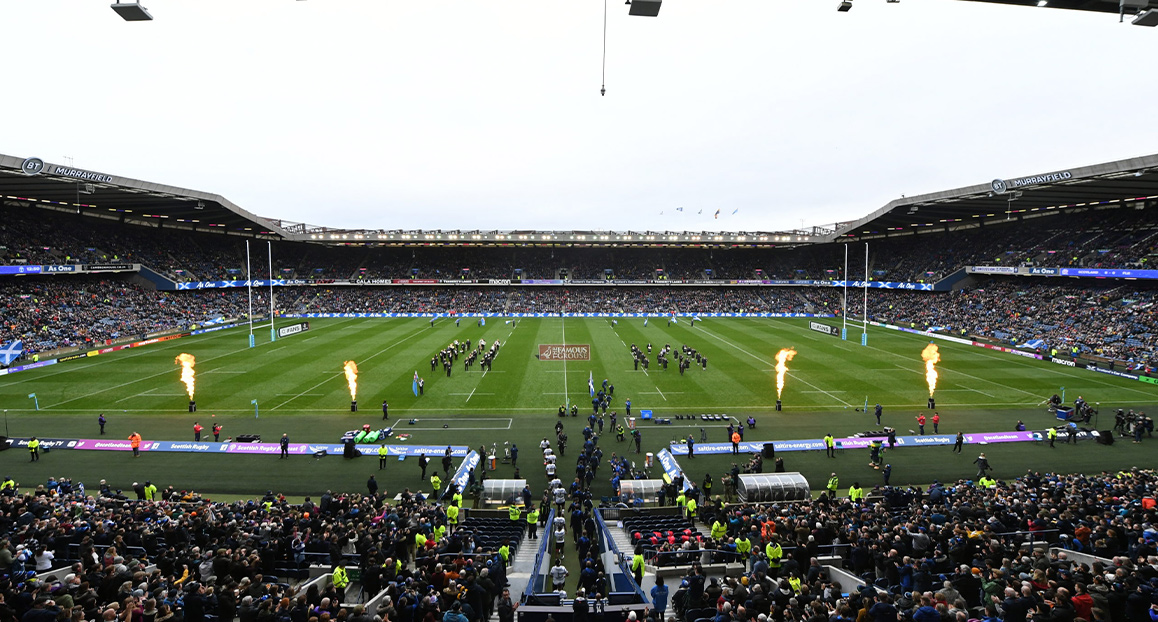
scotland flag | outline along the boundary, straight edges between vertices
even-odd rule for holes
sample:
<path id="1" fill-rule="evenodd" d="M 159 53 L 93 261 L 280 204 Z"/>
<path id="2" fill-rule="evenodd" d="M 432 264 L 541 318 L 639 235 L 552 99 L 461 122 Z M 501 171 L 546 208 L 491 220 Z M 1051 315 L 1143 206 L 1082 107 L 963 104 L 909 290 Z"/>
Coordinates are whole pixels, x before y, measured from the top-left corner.
<path id="1" fill-rule="evenodd" d="M 19 358 L 23 351 L 23 346 L 22 341 L 17 340 L 6 344 L 0 345 L 0 364 L 9 365 L 18 358 Z"/>
<path id="2" fill-rule="evenodd" d="M 589 378 L 588 382 L 589 392 L 590 396 L 594 397 L 595 393 L 595 390 L 593 382 L 593 377 L 592 372 L 589 371 Z"/>

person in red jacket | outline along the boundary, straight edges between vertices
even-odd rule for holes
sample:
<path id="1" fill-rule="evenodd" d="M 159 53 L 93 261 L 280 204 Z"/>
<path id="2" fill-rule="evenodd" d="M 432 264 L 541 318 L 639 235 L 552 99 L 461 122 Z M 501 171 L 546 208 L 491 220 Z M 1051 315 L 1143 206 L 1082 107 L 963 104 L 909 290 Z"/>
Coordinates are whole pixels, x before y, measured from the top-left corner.
<path id="1" fill-rule="evenodd" d="M 1075 586 L 1076 594 L 1071 598 L 1071 602 L 1078 617 L 1082 617 L 1087 620 L 1093 619 L 1092 615 L 1093 601 L 1084 584 L 1076 582 Z"/>
<path id="2" fill-rule="evenodd" d="M 934 429 L 934 434 L 936 434 L 940 431 L 938 429 L 939 427 L 940 417 L 939 413 L 935 412 L 932 418 L 932 421 Z"/>
<path id="3" fill-rule="evenodd" d="M 923 413 L 918 413 L 920 414 L 916 417 L 919 427 L 919 435 L 925 435 L 925 428 L 926 418 Z"/>
<path id="4" fill-rule="evenodd" d="M 195 422 L 193 429 L 195 436 L 195 442 L 200 440 L 201 433 L 203 429 L 199 422 Z"/>

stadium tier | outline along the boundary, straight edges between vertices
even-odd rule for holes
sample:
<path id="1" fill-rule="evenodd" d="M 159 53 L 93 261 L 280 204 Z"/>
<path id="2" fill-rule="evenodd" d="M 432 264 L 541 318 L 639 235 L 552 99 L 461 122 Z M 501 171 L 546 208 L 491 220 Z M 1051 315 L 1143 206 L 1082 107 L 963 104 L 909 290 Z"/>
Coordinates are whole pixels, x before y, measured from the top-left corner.
<path id="1" fill-rule="evenodd" d="M 1139 622 L 1149 617 L 1158 562 L 1158 531 L 1153 528 L 1155 472 L 1136 470 L 1078 476 L 1036 473 L 986 487 L 962 481 L 921 489 L 878 486 L 863 494 L 829 490 L 813 501 L 772 504 L 733 504 L 694 485 L 666 508 L 624 514 L 619 534 L 600 545 L 594 513 L 610 512 L 579 485 L 566 490 L 555 521 L 542 517 L 543 542 L 557 551 L 549 576 L 557 588 L 567 581 L 561 555 L 571 557 L 578 576 L 571 580 L 574 611 L 602 610 L 617 587 L 608 579 L 616 566 L 604 553 L 622 541 L 636 577 L 623 579 L 648 598 L 615 610 L 614 619 L 710 620 L 715 612 L 738 612 L 742 619 L 843 620 L 885 612 L 889 619 L 1022 620 L 1049 610 L 1051 618 Z M 408 491 L 398 498 L 325 492 L 318 502 L 290 503 L 273 493 L 249 502 L 211 503 L 184 492 L 142 490 L 135 501 L 107 487 L 86 491 L 69 481 L 49 480 L 24 497 L 8 486 L 0 500 L 5 538 L 0 544 L 0 610 L 8 619 L 145 620 L 349 619 L 416 622 L 454 610 L 467 621 L 508 620 L 519 595 L 515 543 L 540 549 L 539 541 L 525 535 L 541 527 L 516 505 L 507 516 L 459 518 L 458 514 Z M 309 568 L 336 569 L 313 581 Z"/>

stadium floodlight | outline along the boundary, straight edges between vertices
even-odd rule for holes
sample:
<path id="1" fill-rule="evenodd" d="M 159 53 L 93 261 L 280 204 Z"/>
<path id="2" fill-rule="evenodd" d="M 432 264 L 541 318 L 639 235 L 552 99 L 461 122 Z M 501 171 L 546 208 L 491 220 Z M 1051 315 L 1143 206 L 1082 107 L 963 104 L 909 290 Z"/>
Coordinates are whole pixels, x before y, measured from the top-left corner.
<path id="1" fill-rule="evenodd" d="M 1133 25 L 1152 27 L 1158 26 L 1158 10 L 1154 9 L 1150 9 L 1139 13 L 1132 21 Z"/>
<path id="2" fill-rule="evenodd" d="M 852 4 L 851 0 L 842 0 L 838 7 L 838 12 L 848 12 L 852 8 Z"/>
<path id="3" fill-rule="evenodd" d="M 630 6 L 629 15 L 636 16 L 645 16 L 656 17 L 660 11 L 662 0 L 632 0 L 628 3 Z"/>
<path id="4" fill-rule="evenodd" d="M 111 5 L 111 8 L 121 16 L 126 21 L 150 21 L 154 19 L 149 12 L 143 6 L 138 3 L 116 3 Z"/>

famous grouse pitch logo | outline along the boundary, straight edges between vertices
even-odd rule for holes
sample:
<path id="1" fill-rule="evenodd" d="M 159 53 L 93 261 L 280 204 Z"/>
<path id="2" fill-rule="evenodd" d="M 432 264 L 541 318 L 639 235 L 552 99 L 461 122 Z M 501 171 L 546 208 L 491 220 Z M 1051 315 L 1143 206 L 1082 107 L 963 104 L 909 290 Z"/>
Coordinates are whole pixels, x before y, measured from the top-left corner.
<path id="1" fill-rule="evenodd" d="M 569 344 L 539 344 L 539 359 L 549 361 L 585 361 L 590 360 L 590 345 L 586 344 L 581 345 Z"/>

